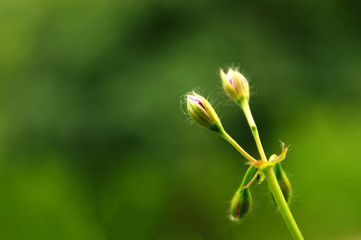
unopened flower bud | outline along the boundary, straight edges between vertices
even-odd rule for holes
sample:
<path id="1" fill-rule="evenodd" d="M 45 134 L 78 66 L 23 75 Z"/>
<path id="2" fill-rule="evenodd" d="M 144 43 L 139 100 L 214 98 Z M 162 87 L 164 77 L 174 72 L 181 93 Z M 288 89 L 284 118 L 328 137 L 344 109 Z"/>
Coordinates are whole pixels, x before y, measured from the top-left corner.
<path id="1" fill-rule="evenodd" d="M 233 99 L 235 102 L 240 103 L 244 100 L 249 100 L 249 85 L 247 79 L 240 73 L 229 68 L 229 69 L 226 75 L 221 68 L 221 70 L 220 70 L 223 87 L 226 92 L 232 100 Z"/>
<path id="2" fill-rule="evenodd" d="M 258 180 L 258 170 L 255 166 L 251 165 L 246 172 L 244 176 L 241 184 L 239 188 L 235 194 L 232 200 L 231 207 L 231 219 L 235 221 L 239 221 L 241 219 L 251 210 L 252 202 L 252 198 L 250 190 L 250 187 L 255 184 Z"/>
<path id="3" fill-rule="evenodd" d="M 288 203 L 290 202 L 292 195 L 292 187 L 290 182 L 286 174 L 283 170 L 281 163 L 277 163 L 274 168 L 274 171 L 278 182 L 283 194 L 286 201 Z"/>
<path id="4" fill-rule="evenodd" d="M 214 131 L 219 132 L 222 128 L 221 122 L 220 121 L 215 111 L 209 102 L 203 97 L 194 92 L 191 94 L 187 95 L 187 109 L 189 114 L 193 119 L 196 122 L 202 126 L 212 131 Z"/>
<path id="5" fill-rule="evenodd" d="M 241 189 L 238 189 L 232 200 L 231 207 L 231 220 L 235 221 L 239 221 L 240 220 L 251 210 L 252 202 L 252 198 L 250 190 L 248 188 L 244 189 L 240 188 Z"/>

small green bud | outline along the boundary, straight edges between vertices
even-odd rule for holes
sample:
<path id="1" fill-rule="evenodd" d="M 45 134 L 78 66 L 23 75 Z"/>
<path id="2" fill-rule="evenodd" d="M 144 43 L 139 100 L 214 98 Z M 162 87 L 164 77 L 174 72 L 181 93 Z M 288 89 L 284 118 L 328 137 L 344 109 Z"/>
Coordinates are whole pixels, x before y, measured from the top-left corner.
<path id="1" fill-rule="evenodd" d="M 244 189 L 240 188 L 241 189 L 238 189 L 234 196 L 232 200 L 231 207 L 231 220 L 235 221 L 239 221 L 240 220 L 251 210 L 252 202 L 252 198 L 250 190 L 248 188 Z"/>
<path id="2" fill-rule="evenodd" d="M 246 172 L 246 173 L 243 178 L 242 182 L 239 188 L 235 194 L 232 200 L 231 207 L 231 219 L 234 221 L 238 221 L 244 217 L 251 209 L 252 203 L 252 198 L 251 193 L 249 188 L 253 185 L 258 181 L 258 170 L 255 166 L 251 165 Z"/>
<path id="3" fill-rule="evenodd" d="M 221 123 L 215 111 L 209 102 L 203 97 L 194 92 L 191 94 L 187 95 L 187 109 L 189 114 L 195 122 L 196 122 L 202 126 L 212 131 L 219 132 L 222 128 L 222 127 Z"/>
<path id="4" fill-rule="evenodd" d="M 220 72 L 222 81 L 224 89 L 231 99 L 240 104 L 242 100 L 249 100 L 249 85 L 247 79 L 240 73 L 229 68 L 229 69 L 226 75 L 221 68 Z"/>
<path id="5" fill-rule="evenodd" d="M 287 203 L 289 203 L 291 199 L 292 195 L 292 187 L 290 182 L 285 172 L 284 172 L 280 162 L 275 164 L 274 170 L 276 177 L 281 189 Z"/>

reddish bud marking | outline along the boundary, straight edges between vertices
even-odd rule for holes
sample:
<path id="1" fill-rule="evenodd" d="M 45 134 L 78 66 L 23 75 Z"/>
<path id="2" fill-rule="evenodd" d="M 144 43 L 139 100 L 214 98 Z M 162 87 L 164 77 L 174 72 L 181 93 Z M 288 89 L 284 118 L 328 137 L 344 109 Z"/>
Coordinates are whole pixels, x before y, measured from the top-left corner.
<path id="1" fill-rule="evenodd" d="M 204 106 L 203 105 L 200 99 L 199 99 L 195 96 L 191 95 L 187 95 L 188 99 L 195 102 L 203 109 L 208 113 Z"/>

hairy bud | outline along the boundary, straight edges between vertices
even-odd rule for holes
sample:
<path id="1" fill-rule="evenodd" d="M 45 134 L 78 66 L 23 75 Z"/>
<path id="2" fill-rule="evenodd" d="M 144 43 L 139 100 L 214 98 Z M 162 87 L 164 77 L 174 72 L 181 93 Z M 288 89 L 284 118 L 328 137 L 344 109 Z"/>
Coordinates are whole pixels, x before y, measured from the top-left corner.
<path id="1" fill-rule="evenodd" d="M 221 68 L 220 72 L 222 81 L 224 89 L 231 99 L 240 104 L 242 100 L 249 100 L 249 85 L 247 80 L 242 74 L 237 71 L 235 71 L 230 68 L 227 73 L 226 75 Z"/>
<path id="2" fill-rule="evenodd" d="M 284 172 L 280 162 L 275 165 L 274 170 L 277 180 L 284 196 L 287 203 L 289 203 L 291 199 L 292 195 L 292 187 L 290 182 L 285 172 Z"/>
<path id="3" fill-rule="evenodd" d="M 235 221 L 239 221 L 240 220 L 251 210 L 252 202 L 252 198 L 250 190 L 248 188 L 244 189 L 238 189 L 232 200 L 231 207 L 231 220 Z"/>
<path id="4" fill-rule="evenodd" d="M 231 219 L 234 221 L 238 221 L 242 219 L 251 209 L 252 205 L 252 198 L 251 193 L 249 188 L 255 184 L 258 180 L 258 170 L 255 166 L 251 165 L 248 169 L 242 181 L 241 185 L 235 194 L 232 200 L 231 205 Z"/>
<path id="5" fill-rule="evenodd" d="M 218 116 L 217 115 L 215 111 L 209 102 L 203 97 L 193 92 L 192 94 L 188 94 L 187 97 L 187 109 L 189 114 L 195 122 L 196 122 L 202 126 L 212 131 L 219 132 L 222 128 L 222 126 Z"/>

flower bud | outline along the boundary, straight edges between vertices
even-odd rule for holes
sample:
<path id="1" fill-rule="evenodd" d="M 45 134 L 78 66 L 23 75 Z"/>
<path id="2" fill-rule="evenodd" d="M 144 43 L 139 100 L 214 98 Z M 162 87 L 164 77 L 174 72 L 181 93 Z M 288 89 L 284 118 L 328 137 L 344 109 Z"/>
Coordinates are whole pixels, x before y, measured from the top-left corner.
<path id="1" fill-rule="evenodd" d="M 242 182 L 239 188 L 234 196 L 232 200 L 231 207 L 231 219 L 235 221 L 239 220 L 243 217 L 251 210 L 252 202 L 252 198 L 251 193 L 249 188 L 257 182 L 258 182 L 258 170 L 255 166 L 251 165 L 246 172 L 246 173 L 243 178 Z"/>
<path id="2" fill-rule="evenodd" d="M 229 96 L 232 99 L 236 102 L 239 103 L 243 100 L 249 100 L 249 85 L 247 79 L 240 73 L 229 68 L 229 69 L 226 75 L 221 68 L 221 70 L 220 70 L 223 87 L 226 92 Z"/>
<path id="3" fill-rule="evenodd" d="M 252 202 L 252 198 L 250 190 L 248 188 L 244 189 L 240 188 L 241 189 L 238 189 L 232 200 L 231 207 L 231 220 L 235 221 L 239 221 L 240 220 L 251 210 Z"/>
<path id="4" fill-rule="evenodd" d="M 187 109 L 189 114 L 193 119 L 196 122 L 202 126 L 212 131 L 219 132 L 222 128 L 222 126 L 218 117 L 215 111 L 209 102 L 203 97 L 194 92 L 191 94 L 187 95 Z"/>
<path id="5" fill-rule="evenodd" d="M 280 162 L 275 165 L 274 170 L 276 177 L 283 194 L 286 201 L 288 203 L 290 202 L 292 195 L 292 187 L 290 182 L 285 172 L 284 172 Z"/>

